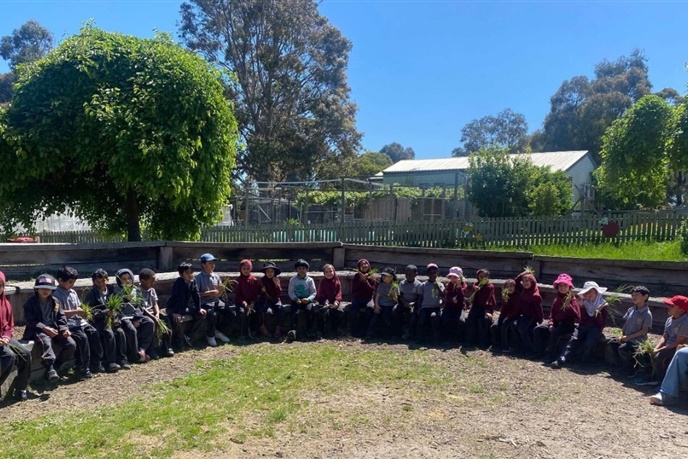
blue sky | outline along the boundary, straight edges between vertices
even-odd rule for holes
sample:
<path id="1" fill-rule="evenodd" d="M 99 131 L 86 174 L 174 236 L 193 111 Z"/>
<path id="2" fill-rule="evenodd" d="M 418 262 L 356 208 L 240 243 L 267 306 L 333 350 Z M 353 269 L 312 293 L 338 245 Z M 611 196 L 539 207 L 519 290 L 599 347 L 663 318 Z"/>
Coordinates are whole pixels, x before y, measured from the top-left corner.
<path id="1" fill-rule="evenodd" d="M 673 86 L 682 94 L 686 94 L 688 51 L 685 30 L 688 19 L 688 2 L 578 1 L 398 1 L 328 0 L 321 7 L 321 12 L 353 42 L 349 68 L 349 79 L 353 99 L 359 107 L 357 125 L 364 134 L 363 144 L 366 149 L 377 150 L 387 143 L 396 142 L 413 147 L 419 158 L 447 157 L 459 143 L 461 127 L 472 119 L 496 113 L 507 107 L 525 115 L 531 131 L 539 128 L 549 109 L 549 98 L 564 80 L 580 74 L 591 75 L 595 64 L 605 58 L 612 60 L 637 48 L 643 49 L 649 59 L 650 77 L 655 90 Z M 6 35 L 29 19 L 34 19 L 52 31 L 57 39 L 77 33 L 83 22 L 91 18 L 103 29 L 143 36 L 152 36 L 155 29 L 176 34 L 180 1 L 66 1 L 0 0 L 0 35 Z M 6 71 L 6 65 L 0 62 L 0 71 Z"/>

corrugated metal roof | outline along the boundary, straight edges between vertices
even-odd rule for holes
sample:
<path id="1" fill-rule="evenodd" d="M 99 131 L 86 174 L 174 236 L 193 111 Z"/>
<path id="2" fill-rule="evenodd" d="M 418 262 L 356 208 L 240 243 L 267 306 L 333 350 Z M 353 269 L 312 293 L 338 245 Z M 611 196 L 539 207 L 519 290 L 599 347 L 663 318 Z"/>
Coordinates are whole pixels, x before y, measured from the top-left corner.
<path id="1" fill-rule="evenodd" d="M 407 160 L 401 160 L 383 171 L 383 173 L 396 173 L 429 171 L 464 170 L 468 169 L 469 165 L 468 157 L 452 157 L 450 158 Z M 570 151 L 544 152 L 525 154 L 514 154 L 509 156 L 529 156 L 534 165 L 541 166 L 550 166 L 553 171 L 561 170 L 566 171 L 589 152 L 586 150 L 581 151 Z"/>

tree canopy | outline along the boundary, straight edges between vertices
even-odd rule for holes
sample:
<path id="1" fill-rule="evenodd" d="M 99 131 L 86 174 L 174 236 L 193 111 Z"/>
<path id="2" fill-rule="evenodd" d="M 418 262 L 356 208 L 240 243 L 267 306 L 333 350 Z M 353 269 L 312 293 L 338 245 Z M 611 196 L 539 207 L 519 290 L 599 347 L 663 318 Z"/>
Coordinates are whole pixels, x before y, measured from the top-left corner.
<path id="1" fill-rule="evenodd" d="M 51 32 L 34 20 L 29 20 L 19 28 L 14 30 L 11 35 L 3 36 L 0 40 L 0 57 L 8 62 L 12 71 L 0 75 L 0 103 L 10 101 L 12 93 L 12 86 L 17 80 L 15 71 L 19 65 L 33 62 L 45 56 L 53 47 L 53 37 Z"/>
<path id="2" fill-rule="evenodd" d="M 180 34 L 186 46 L 233 75 L 227 90 L 228 96 L 234 103 L 242 144 L 238 154 L 238 171 L 246 177 L 259 180 L 310 179 L 319 176 L 320 168 L 341 157 L 354 157 L 359 146 L 360 136 L 355 127 L 356 106 L 350 101 L 346 72 L 351 44 L 318 10 L 318 0 L 191 0 L 181 5 L 182 20 Z"/>
<path id="3" fill-rule="evenodd" d="M 596 65 L 593 80 L 583 76 L 576 76 L 564 82 L 550 100 L 551 108 L 543 124 L 542 143 L 545 149 L 552 151 L 565 150 L 590 150 L 594 155 L 598 155 L 605 130 L 640 98 L 650 93 L 652 86 L 649 80 L 647 60 L 643 53 L 636 48 L 629 57 L 623 56 L 615 61 L 604 60 Z"/>
<path id="4" fill-rule="evenodd" d="M 153 39 L 144 39 L 103 31 L 88 25 L 77 35 L 66 40 L 45 58 L 33 64 L 19 67 L 19 79 L 10 107 L 0 116 L 4 139 L 0 144 L 0 162 L 13 165 L 12 179 L 0 183 L 0 211 L 5 229 L 21 224 L 30 228 L 35 220 L 55 213 L 72 212 L 96 228 L 111 233 L 127 232 L 129 240 L 140 240 L 140 229 L 143 224 L 151 237 L 176 239 L 197 238 L 202 226 L 212 224 L 221 219 L 221 209 L 229 196 L 230 173 L 234 165 L 236 124 L 224 94 L 220 74 L 202 59 L 176 45 L 168 35 L 160 35 Z"/>
<path id="5" fill-rule="evenodd" d="M 553 172 L 547 167 L 536 167 L 527 155 L 510 156 L 506 150 L 482 150 L 469 156 L 469 168 L 470 186 L 469 199 L 476 207 L 480 215 L 486 217 L 508 217 L 530 215 L 563 215 L 571 211 L 572 187 L 570 178 L 562 171 Z"/>
<path id="6" fill-rule="evenodd" d="M 398 143 L 394 142 L 381 147 L 380 153 L 386 154 L 390 158 L 393 163 L 395 163 L 401 160 L 406 160 L 415 159 L 415 152 L 412 148 L 408 147 L 404 147 Z"/>
<path id="7" fill-rule="evenodd" d="M 461 131 L 462 135 L 460 140 L 464 145 L 453 150 L 453 156 L 466 156 L 484 149 L 502 149 L 512 153 L 526 152 L 528 141 L 528 125 L 524 115 L 514 112 L 510 109 L 506 109 L 495 116 L 489 115 L 482 118 L 473 120 L 464 126 Z"/>
<path id="8" fill-rule="evenodd" d="M 601 150 L 602 164 L 595 174 L 602 197 L 606 206 L 621 209 L 655 208 L 667 203 L 670 194 L 676 195 L 681 200 L 682 190 L 673 188 L 670 176 L 684 170 L 688 164 L 685 147 L 688 131 L 684 131 L 685 123 L 685 104 L 674 109 L 665 99 L 655 95 L 649 95 L 642 98 L 619 119 L 614 122 L 605 133 Z"/>

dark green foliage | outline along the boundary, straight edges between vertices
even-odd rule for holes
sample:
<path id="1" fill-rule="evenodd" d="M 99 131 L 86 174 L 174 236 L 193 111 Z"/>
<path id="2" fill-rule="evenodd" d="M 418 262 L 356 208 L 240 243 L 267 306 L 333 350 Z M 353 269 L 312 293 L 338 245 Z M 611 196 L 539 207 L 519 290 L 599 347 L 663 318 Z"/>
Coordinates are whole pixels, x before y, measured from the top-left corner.
<path id="1" fill-rule="evenodd" d="M 514 112 L 510 109 L 506 109 L 495 116 L 487 116 L 472 121 L 465 125 L 461 131 L 462 135 L 460 140 L 464 145 L 453 150 L 453 156 L 467 156 L 478 151 L 488 149 L 502 149 L 512 153 L 525 153 L 528 145 L 528 126 L 524 115 Z"/>
<path id="2" fill-rule="evenodd" d="M 77 35 L 64 41 L 57 49 L 35 64 L 20 67 L 20 77 L 10 108 L 3 114 L 0 125 L 5 124 L 4 145 L 0 143 L 0 162 L 13 170 L 0 185 L 2 224 L 6 230 L 18 223 L 31 227 L 36 218 L 70 210 L 96 228 L 108 233 L 127 233 L 130 240 L 140 239 L 140 227 L 145 226 L 151 238 L 182 239 L 199 237 L 201 226 L 212 224 L 221 218 L 221 206 L 228 200 L 230 172 L 234 164 L 236 123 L 224 95 L 219 73 L 200 58 L 176 45 L 169 36 L 160 35 L 154 39 L 143 39 L 107 32 L 88 26 Z"/>

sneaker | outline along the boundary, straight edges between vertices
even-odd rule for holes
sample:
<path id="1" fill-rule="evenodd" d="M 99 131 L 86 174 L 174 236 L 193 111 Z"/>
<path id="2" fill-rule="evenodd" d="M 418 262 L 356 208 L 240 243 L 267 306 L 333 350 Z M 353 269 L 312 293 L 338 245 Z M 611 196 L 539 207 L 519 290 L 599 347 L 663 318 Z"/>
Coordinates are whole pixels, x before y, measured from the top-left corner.
<path id="1" fill-rule="evenodd" d="M 57 382 L 60 378 L 57 372 L 53 367 L 49 367 L 46 371 L 45 376 L 46 379 L 51 383 Z"/>
<path id="2" fill-rule="evenodd" d="M 296 330 L 290 330 L 287 334 L 286 342 L 289 343 L 290 343 L 296 340 Z"/>
<path id="3" fill-rule="evenodd" d="M 168 348 L 166 352 L 162 354 L 164 355 L 162 356 L 169 357 L 173 357 L 175 354 L 173 349 L 172 348 Z"/>
<path id="4" fill-rule="evenodd" d="M 551 368 L 555 369 L 559 369 L 563 367 L 563 362 L 559 359 L 557 359 L 550 363 Z"/>
<path id="5" fill-rule="evenodd" d="M 102 364 L 103 363 L 99 363 L 90 367 L 92 368 L 90 369 L 92 373 L 102 373 L 107 372 Z"/>
<path id="6" fill-rule="evenodd" d="M 157 360 L 161 357 L 153 350 L 151 350 L 148 354 L 150 360 Z"/>
<path id="7" fill-rule="evenodd" d="M 120 368 L 126 370 L 130 370 L 131 368 L 131 366 L 128 360 L 122 360 L 119 364 Z"/>
<path id="8" fill-rule="evenodd" d="M 660 384 L 660 382 L 653 378 L 652 377 L 648 378 L 638 377 L 633 380 L 633 384 L 635 385 L 642 386 L 656 386 Z"/>
<path id="9" fill-rule="evenodd" d="M 670 396 L 660 391 L 648 398 L 650 403 L 650 404 L 662 406 L 669 405 L 673 404 L 674 400 L 674 397 Z"/>
<path id="10" fill-rule="evenodd" d="M 108 365 L 107 372 L 112 373 L 119 371 L 121 367 L 116 363 L 113 362 Z"/>
<path id="11" fill-rule="evenodd" d="M 230 341 L 229 337 L 226 336 L 226 335 L 219 331 L 216 331 L 215 334 L 215 338 L 223 343 L 229 343 Z"/>
<path id="12" fill-rule="evenodd" d="M 218 345 L 216 340 L 215 337 L 207 337 L 206 339 L 209 346 L 212 347 L 217 347 Z"/>
<path id="13" fill-rule="evenodd" d="M 14 398 L 19 401 L 25 401 L 28 399 L 28 395 L 27 390 L 25 390 L 15 389 L 14 394 Z"/>
<path id="14" fill-rule="evenodd" d="M 151 359 L 149 357 L 147 360 L 147 356 L 144 350 L 139 350 L 137 354 L 138 356 L 138 363 L 144 363 Z"/>
<path id="15" fill-rule="evenodd" d="M 84 369 L 86 370 L 81 370 L 80 372 L 79 379 L 81 380 L 92 379 L 93 377 L 93 375 L 89 368 Z"/>

